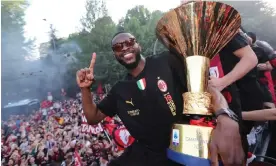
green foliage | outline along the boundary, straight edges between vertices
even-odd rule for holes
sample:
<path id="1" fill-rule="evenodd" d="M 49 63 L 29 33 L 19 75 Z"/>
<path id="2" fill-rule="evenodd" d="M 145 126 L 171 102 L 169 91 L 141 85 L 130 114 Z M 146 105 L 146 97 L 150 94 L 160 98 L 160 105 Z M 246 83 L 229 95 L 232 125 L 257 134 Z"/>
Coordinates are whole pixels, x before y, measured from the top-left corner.
<path id="1" fill-rule="evenodd" d="M 89 32 L 93 29 L 95 25 L 95 21 L 99 18 L 107 16 L 107 11 L 105 2 L 102 0 L 87 0 L 86 3 L 85 8 L 86 6 L 86 14 L 81 20 L 81 22 L 83 26 L 83 28 Z"/>
<path id="2" fill-rule="evenodd" d="M 34 46 L 32 40 L 26 40 L 24 36 L 24 32 L 25 20 L 24 22 L 25 11 L 28 5 L 25 1 L 1 1 L 1 46 L 2 48 L 1 52 L 2 76 L 1 74 L 2 82 L 2 100 L 9 100 L 9 96 L 3 96 L 10 92 L 17 92 L 21 90 L 23 86 L 19 87 L 25 83 L 22 78 L 21 73 L 24 68 L 27 62 L 23 59 L 28 56 L 29 53 L 31 53 Z"/>
<path id="3" fill-rule="evenodd" d="M 77 42 L 80 47 L 81 47 L 82 53 L 77 55 L 78 63 L 72 65 L 71 75 L 75 75 L 76 71 L 81 68 L 88 67 L 90 63 L 91 59 L 91 54 L 96 51 L 97 57 L 95 68 L 95 78 L 103 83 L 112 82 L 112 80 L 118 80 L 121 75 L 121 70 L 117 72 L 113 73 L 113 69 L 117 69 L 122 67 L 116 63 L 111 51 L 111 44 L 110 46 L 112 36 L 116 33 L 116 24 L 112 20 L 110 16 L 107 16 L 107 11 L 105 6 L 104 1 L 96 0 L 87 0 L 86 5 L 87 12 L 85 16 L 81 20 L 83 26 L 83 30 L 81 32 L 73 34 L 69 36 L 68 40 Z M 69 75 L 65 77 L 70 77 Z"/>
<path id="4" fill-rule="evenodd" d="M 52 24 L 50 26 L 49 38 L 50 36 L 50 49 L 54 50 L 55 52 L 57 50 L 59 45 L 57 43 L 58 39 L 56 35 L 57 30 L 54 28 Z"/>
<path id="5" fill-rule="evenodd" d="M 112 21 L 111 17 L 107 15 L 107 11 L 103 0 L 87 0 L 86 7 L 87 12 L 81 20 L 84 29 L 80 33 L 71 34 L 68 39 L 69 40 L 77 42 L 82 49 L 82 53 L 76 56 L 79 61 L 71 67 L 70 74 L 71 72 L 71 78 L 75 79 L 75 74 L 78 69 L 88 67 L 91 57 L 92 52 L 97 52 L 97 57 L 95 69 L 95 73 L 96 79 L 103 83 L 108 83 L 113 84 L 124 76 L 125 72 L 124 68 L 120 65 L 117 62 L 113 56 L 110 46 L 111 38 L 116 32 L 124 30 L 133 34 L 142 48 L 142 53 L 144 56 L 148 56 L 152 55 L 155 41 L 156 41 L 155 28 L 158 21 L 164 13 L 159 10 L 151 12 L 145 7 L 140 5 L 128 10 L 128 11 L 124 17 L 120 19 L 117 25 Z M 275 30 L 276 24 L 275 15 L 273 15 L 273 10 L 264 3 L 239 1 L 232 1 L 234 2 L 226 1 L 231 5 L 237 8 L 242 15 L 243 25 L 248 31 L 256 32 L 260 38 L 265 40 L 276 46 L 276 38 L 271 37 Z M 158 42 L 156 51 L 157 53 L 165 50 L 165 48 L 162 44 Z M 91 88 L 95 89 L 96 85 Z M 75 80 L 70 81 L 74 82 Z"/>
<path id="6" fill-rule="evenodd" d="M 242 17 L 242 24 L 246 31 L 250 31 L 256 33 L 257 37 L 262 40 L 264 40 L 271 44 L 275 49 L 276 47 L 276 40 L 275 36 L 276 24 L 276 20 L 275 9 L 267 4 L 267 3 L 260 1 L 250 1 L 252 2 L 244 1 L 227 1 L 227 5 L 228 4 L 232 6 L 238 10 Z"/>
<path id="7" fill-rule="evenodd" d="M 1 30 L 2 60 L 7 60 L 20 58 L 23 59 L 27 54 L 27 47 L 33 43 L 30 42 L 25 42 L 24 33 L 24 27 L 25 23 L 24 18 L 25 13 L 24 13 L 26 9 L 28 4 L 27 4 L 23 1 L 5 1 L 1 2 Z"/>
<path id="8" fill-rule="evenodd" d="M 124 27 L 125 31 L 127 31 L 133 34 L 136 38 L 142 48 L 142 54 L 145 56 L 153 55 L 152 54 L 154 43 L 156 39 L 155 32 L 155 28 L 158 20 L 162 17 L 163 13 L 160 11 L 155 11 L 151 13 L 150 11 L 143 6 L 137 6 L 132 9 L 128 10 L 128 11 L 124 19 L 120 21 L 120 27 Z"/>

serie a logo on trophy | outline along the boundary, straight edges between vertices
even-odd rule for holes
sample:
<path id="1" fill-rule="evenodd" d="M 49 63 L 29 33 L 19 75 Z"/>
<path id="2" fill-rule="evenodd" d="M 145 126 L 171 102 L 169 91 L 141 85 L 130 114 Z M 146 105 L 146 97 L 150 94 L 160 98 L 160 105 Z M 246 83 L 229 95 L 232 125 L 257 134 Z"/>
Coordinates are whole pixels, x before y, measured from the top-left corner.
<path id="1" fill-rule="evenodd" d="M 186 73 L 188 92 L 183 94 L 184 104 L 183 114 L 192 118 L 196 115 L 200 117 L 211 117 L 212 108 L 211 105 L 211 96 L 207 91 L 209 75 L 210 60 L 234 37 L 241 25 L 241 18 L 238 12 L 230 6 L 222 3 L 216 2 L 200 1 L 198 2 L 191 2 L 180 6 L 166 13 L 159 21 L 156 28 L 156 34 L 159 40 L 170 50 L 177 53 L 177 56 L 183 56 L 186 67 Z M 168 152 L 168 157 L 176 162 L 187 165 L 209 165 L 208 156 L 209 158 L 208 145 L 210 139 L 210 135 L 213 128 L 206 126 L 191 125 L 188 123 L 183 122 L 174 124 L 172 131 L 171 143 Z"/>

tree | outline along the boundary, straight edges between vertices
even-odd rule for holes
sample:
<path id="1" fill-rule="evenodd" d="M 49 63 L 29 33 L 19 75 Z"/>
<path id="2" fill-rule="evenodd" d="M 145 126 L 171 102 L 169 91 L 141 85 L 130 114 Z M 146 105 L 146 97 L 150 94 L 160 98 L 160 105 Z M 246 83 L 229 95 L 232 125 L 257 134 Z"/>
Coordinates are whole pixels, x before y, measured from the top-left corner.
<path id="1" fill-rule="evenodd" d="M 8 60 L 21 58 L 22 60 L 27 54 L 27 52 L 25 48 L 29 45 L 25 42 L 24 33 L 24 24 L 25 26 L 24 18 L 25 12 L 27 5 L 25 2 L 21 1 L 3 1 L 1 4 L 1 24 L 2 56 L 2 60 Z"/>
<path id="2" fill-rule="evenodd" d="M 226 3 L 232 6 L 237 9 L 240 13 L 242 17 L 242 24 L 246 31 L 250 31 L 256 33 L 259 39 L 264 40 L 271 44 L 275 49 L 276 47 L 276 38 L 274 37 L 276 24 L 276 20 L 275 9 L 270 6 L 266 3 L 262 1 L 250 1 L 252 2 L 246 1 L 227 1 Z"/>
<path id="3" fill-rule="evenodd" d="M 158 21 L 162 16 L 164 14 L 160 11 L 153 11 L 152 13 L 147 9 L 143 7 L 145 6 L 137 6 L 127 11 L 125 18 L 120 22 L 121 26 L 123 26 L 125 30 L 134 34 L 137 40 L 142 47 L 142 53 L 144 56 L 148 56 L 153 54 L 154 42 L 156 41 L 155 28 Z M 165 48 L 161 45 L 159 43 L 158 52 L 164 50 Z"/>
<path id="4" fill-rule="evenodd" d="M 110 73 L 119 68 L 120 66 L 116 63 L 112 54 L 110 45 L 112 37 L 116 31 L 116 25 L 113 21 L 110 16 L 107 15 L 107 10 L 104 1 L 98 0 L 87 0 L 86 5 L 86 12 L 85 16 L 81 20 L 83 27 L 83 31 L 70 35 L 68 39 L 70 41 L 75 41 L 81 48 L 82 52 L 76 56 L 78 63 L 73 64 L 68 76 L 68 73 L 65 78 L 68 80 L 73 78 L 75 83 L 75 75 L 77 70 L 81 68 L 88 67 L 89 63 L 91 59 L 91 54 L 96 51 L 97 55 L 97 60 L 95 66 L 95 74 L 96 80 L 100 80 L 102 83 L 111 82 L 115 82 L 114 79 L 118 80 L 119 74 L 113 73 L 113 75 Z"/>
<path id="5" fill-rule="evenodd" d="M 85 9 L 86 7 L 86 12 L 85 16 L 81 19 L 81 22 L 83 26 L 83 28 L 89 32 L 95 25 L 95 21 L 99 18 L 107 16 L 107 10 L 106 5 L 104 0 L 87 0 L 86 2 Z"/>
<path id="6" fill-rule="evenodd" d="M 57 49 L 57 40 L 58 40 L 56 35 L 56 31 L 58 31 L 52 26 L 54 25 L 50 24 L 50 30 L 49 34 L 50 38 L 50 47 L 53 51 L 54 53 Z"/>
<path id="7" fill-rule="evenodd" d="M 33 42 L 30 40 L 26 40 L 24 36 L 24 32 L 25 20 L 24 22 L 25 11 L 28 5 L 25 1 L 1 1 L 1 42 L 2 51 L 1 49 L 2 57 L 2 76 L 1 74 L 2 80 L 2 101 L 5 102 L 13 98 L 4 94 L 8 94 L 11 92 L 15 92 L 19 94 L 14 96 L 19 97 L 20 92 L 22 92 L 22 87 L 19 85 L 24 82 L 24 76 L 20 73 L 26 68 L 25 57 L 29 56 L 29 55 L 32 50 L 33 46 Z"/>
<path id="8" fill-rule="evenodd" d="M 138 5 L 140 6 L 137 6 L 133 8 L 128 10 L 127 14 L 126 14 L 124 22 L 127 24 L 128 22 L 134 18 L 138 20 L 141 25 L 142 26 L 146 25 L 150 19 L 151 14 L 149 10 L 144 7 L 143 5 Z"/>

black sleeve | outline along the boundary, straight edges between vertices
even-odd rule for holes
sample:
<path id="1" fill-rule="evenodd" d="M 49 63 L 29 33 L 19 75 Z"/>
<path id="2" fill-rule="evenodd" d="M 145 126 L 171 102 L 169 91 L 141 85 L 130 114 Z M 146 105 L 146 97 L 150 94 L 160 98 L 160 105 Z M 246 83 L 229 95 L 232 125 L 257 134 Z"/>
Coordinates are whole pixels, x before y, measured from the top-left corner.
<path id="1" fill-rule="evenodd" d="M 233 38 L 225 47 L 225 49 L 226 49 L 230 52 L 234 52 L 239 49 L 244 47 L 248 46 L 248 42 L 246 38 L 243 34 L 244 33 L 240 32 L 236 34 Z"/>
<path id="2" fill-rule="evenodd" d="M 259 47 L 263 50 L 265 59 L 267 60 L 265 61 L 269 61 L 272 60 L 276 58 L 276 55 L 273 48 L 272 48 L 270 44 L 264 41 L 258 41 L 257 39 L 256 43 L 257 47 Z"/>
<path id="3" fill-rule="evenodd" d="M 270 55 L 270 54 L 274 54 L 274 50 L 269 43 L 265 42 L 266 41 L 261 41 L 257 40 L 256 43 L 256 45 L 260 47 L 264 50 L 265 54 Z"/>
<path id="4" fill-rule="evenodd" d="M 103 100 L 98 104 L 97 103 L 97 107 L 100 111 L 101 109 L 101 112 L 107 116 L 112 117 L 116 115 L 117 113 L 117 106 L 116 97 L 114 92 L 115 86 L 114 86 Z"/>
<path id="5" fill-rule="evenodd" d="M 180 89 L 182 93 L 187 92 L 186 78 L 186 74 L 185 70 L 186 70 L 184 63 L 184 57 L 180 55 L 176 54 L 172 52 L 170 52 L 166 51 L 168 52 L 163 52 L 164 56 L 166 56 L 167 59 L 170 67 L 172 71 L 173 75 L 173 77 L 176 83 L 179 83 L 180 87 Z"/>
<path id="6" fill-rule="evenodd" d="M 269 61 L 268 56 L 266 56 L 264 50 L 261 48 L 257 46 L 253 46 L 252 49 L 256 55 L 258 59 L 258 63 L 264 63 L 268 61 L 268 59 Z"/>

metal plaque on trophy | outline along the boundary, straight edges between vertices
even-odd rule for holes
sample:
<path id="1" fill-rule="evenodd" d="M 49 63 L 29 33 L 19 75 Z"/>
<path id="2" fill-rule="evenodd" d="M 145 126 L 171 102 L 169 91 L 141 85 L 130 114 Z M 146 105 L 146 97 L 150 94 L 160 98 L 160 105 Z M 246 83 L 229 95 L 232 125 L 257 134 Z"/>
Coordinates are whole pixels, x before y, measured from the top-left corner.
<path id="1" fill-rule="evenodd" d="M 226 4 L 218 2 L 198 1 L 184 4 L 166 13 L 159 21 L 156 28 L 156 34 L 159 40 L 171 51 L 176 52 L 176 56 L 183 56 L 186 69 L 186 75 L 188 92 L 183 94 L 184 106 L 183 112 L 184 116 L 194 117 L 195 115 L 203 117 L 212 117 L 211 96 L 207 91 L 209 75 L 210 60 L 236 35 L 241 24 L 241 18 L 238 12 L 232 7 Z M 180 122 L 173 125 L 170 147 L 168 150 L 168 157 L 177 162 L 186 165 L 200 165 L 202 166 L 209 165 L 208 156 L 209 158 L 208 144 L 210 140 L 210 136 L 213 128 L 208 126 L 192 125 L 188 123 L 184 123 Z"/>

